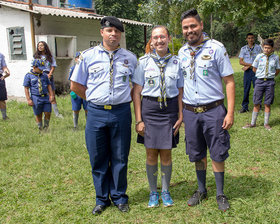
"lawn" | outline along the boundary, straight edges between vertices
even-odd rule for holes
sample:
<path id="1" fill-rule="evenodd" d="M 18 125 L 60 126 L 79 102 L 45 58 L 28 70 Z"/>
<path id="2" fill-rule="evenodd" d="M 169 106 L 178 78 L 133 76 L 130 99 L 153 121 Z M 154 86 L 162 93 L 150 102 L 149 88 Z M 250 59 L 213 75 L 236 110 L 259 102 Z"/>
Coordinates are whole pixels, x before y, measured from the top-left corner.
<path id="1" fill-rule="evenodd" d="M 48 133 L 38 134 L 32 110 L 27 104 L 13 101 L 7 103 L 9 120 L 0 122 L 0 223 L 164 223 L 279 223 L 280 217 L 280 183 L 279 179 L 280 159 L 279 135 L 280 131 L 280 86 L 277 78 L 275 102 L 272 107 L 270 123 L 273 131 L 266 131 L 263 127 L 263 111 L 261 112 L 257 122 L 257 128 L 243 131 L 242 127 L 245 123 L 250 121 L 251 113 L 239 114 L 243 92 L 242 85 L 243 75 L 238 64 L 238 59 L 232 58 L 232 63 L 235 71 L 236 89 L 236 95 L 235 124 L 230 131 L 231 137 L 231 143 L 230 156 L 226 162 L 225 188 L 231 207 L 227 212 L 218 211 L 215 196 L 215 181 L 210 162 L 208 166 L 207 182 L 208 194 L 208 200 L 195 207 L 188 207 L 186 201 L 197 187 L 194 169 L 194 165 L 189 162 L 185 154 L 184 135 L 184 129 L 180 130 L 181 137 L 179 146 L 173 150 L 173 171 L 170 191 L 176 204 L 171 208 L 163 208 L 162 203 L 158 209 L 147 209 L 149 191 L 145 168 L 145 151 L 143 146 L 136 143 L 136 135 L 133 124 L 132 131 L 132 141 L 128 167 L 128 190 L 129 200 L 131 211 L 126 214 L 122 214 L 113 206 L 109 207 L 100 217 L 91 215 L 92 208 L 95 204 L 95 194 L 91 174 L 91 170 L 84 138 L 85 116 L 81 113 L 79 121 L 79 130 L 75 132 L 72 129 L 72 115 L 69 95 L 57 99 L 59 107 L 65 118 L 61 119 L 52 117 Z"/>

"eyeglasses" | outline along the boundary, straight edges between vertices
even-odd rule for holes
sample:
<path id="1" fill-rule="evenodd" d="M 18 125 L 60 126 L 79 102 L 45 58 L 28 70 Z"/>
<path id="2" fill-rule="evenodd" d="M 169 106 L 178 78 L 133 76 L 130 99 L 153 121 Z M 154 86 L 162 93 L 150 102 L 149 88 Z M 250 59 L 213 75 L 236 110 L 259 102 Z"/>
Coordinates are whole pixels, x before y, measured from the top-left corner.
<path id="1" fill-rule="evenodd" d="M 164 35 L 159 35 L 157 36 L 152 36 L 152 39 L 156 41 L 160 38 L 161 40 L 165 40 L 167 37 Z"/>

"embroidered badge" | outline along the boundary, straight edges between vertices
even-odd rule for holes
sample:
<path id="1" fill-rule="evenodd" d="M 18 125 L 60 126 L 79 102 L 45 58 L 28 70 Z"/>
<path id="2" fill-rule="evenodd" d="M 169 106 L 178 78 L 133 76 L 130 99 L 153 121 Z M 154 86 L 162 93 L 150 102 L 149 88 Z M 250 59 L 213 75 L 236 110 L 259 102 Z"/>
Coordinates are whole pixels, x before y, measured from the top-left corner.
<path id="1" fill-rule="evenodd" d="M 122 78 L 124 83 L 125 81 L 126 83 L 127 76 L 123 76 Z"/>
<path id="2" fill-rule="evenodd" d="M 185 57 L 181 60 L 183 61 L 187 61 L 188 59 L 189 58 Z"/>
<path id="3" fill-rule="evenodd" d="M 106 21 L 105 24 L 108 28 L 110 26 L 110 22 L 108 21 Z"/>
<path id="4" fill-rule="evenodd" d="M 226 53 L 225 51 L 224 56 L 227 56 L 227 52 Z"/>
<path id="5" fill-rule="evenodd" d="M 208 76 L 208 71 L 209 70 L 205 69 L 203 71 L 203 76 Z"/>
<path id="6" fill-rule="evenodd" d="M 209 54 L 214 54 L 212 53 L 214 52 L 212 48 L 210 51 L 209 49 Z"/>
<path id="7" fill-rule="evenodd" d="M 148 85 L 151 87 L 153 87 L 155 85 L 155 81 L 153 79 L 149 79 L 148 81 Z"/>
<path id="8" fill-rule="evenodd" d="M 128 64 L 128 60 L 126 58 L 124 61 L 124 64 Z"/>
<path id="9" fill-rule="evenodd" d="M 174 60 L 173 63 L 176 64 L 179 62 L 176 60 Z"/>
<path id="10" fill-rule="evenodd" d="M 211 58 L 211 56 L 209 55 L 204 55 L 200 58 L 203 60 L 210 60 Z"/>
<path id="11" fill-rule="evenodd" d="M 183 71 L 183 75 L 186 79 L 187 75 L 187 72 L 185 71 Z"/>

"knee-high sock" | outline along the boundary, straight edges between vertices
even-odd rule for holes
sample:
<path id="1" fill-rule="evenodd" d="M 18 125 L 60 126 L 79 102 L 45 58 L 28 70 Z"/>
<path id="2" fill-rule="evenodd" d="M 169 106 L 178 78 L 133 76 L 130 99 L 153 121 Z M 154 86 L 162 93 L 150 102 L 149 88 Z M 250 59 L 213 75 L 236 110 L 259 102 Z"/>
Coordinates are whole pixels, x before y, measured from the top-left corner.
<path id="1" fill-rule="evenodd" d="M 196 170 L 197 179 L 198 185 L 198 190 L 203 193 L 207 191 L 206 188 L 206 170 Z"/>
<path id="2" fill-rule="evenodd" d="M 52 104 L 52 108 L 55 114 L 55 116 L 59 116 L 59 111 L 57 105 L 58 104 Z"/>
<path id="3" fill-rule="evenodd" d="M 150 165 L 146 164 L 146 168 L 147 176 L 150 188 L 150 191 L 155 192 L 157 192 L 157 181 L 158 171 L 158 167 L 157 163 L 156 165 Z"/>
<path id="4" fill-rule="evenodd" d="M 224 194 L 223 190 L 224 186 L 224 172 L 214 172 L 216 184 L 216 190 L 217 190 L 216 194 L 217 196 L 220 195 Z"/>
<path id="5" fill-rule="evenodd" d="M 168 191 L 169 189 L 170 183 L 172 172 L 172 162 L 170 165 L 166 166 L 165 166 L 161 164 L 161 175 L 162 187 L 162 191 Z"/>
<path id="6" fill-rule="evenodd" d="M 78 125 L 78 122 L 79 114 L 77 114 L 73 112 L 73 119 L 74 127 L 75 129 Z"/>
<path id="7" fill-rule="evenodd" d="M 264 117 L 264 125 L 267 125 L 269 122 L 270 112 L 265 112 Z"/>
<path id="8" fill-rule="evenodd" d="M 256 123 L 257 118 L 258 116 L 258 112 L 253 111 L 252 114 L 252 116 L 251 125 L 255 125 Z"/>
<path id="9" fill-rule="evenodd" d="M 6 113 L 6 108 L 2 109 L 1 110 L 3 120 L 4 118 L 5 120 L 7 116 Z"/>

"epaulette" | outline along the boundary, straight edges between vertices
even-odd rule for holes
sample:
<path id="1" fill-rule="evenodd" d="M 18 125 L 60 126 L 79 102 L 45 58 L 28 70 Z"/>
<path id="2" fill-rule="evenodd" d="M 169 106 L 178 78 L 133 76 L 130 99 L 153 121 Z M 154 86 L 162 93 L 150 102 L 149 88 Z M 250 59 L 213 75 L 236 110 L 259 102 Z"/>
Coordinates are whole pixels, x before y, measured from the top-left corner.
<path id="1" fill-rule="evenodd" d="M 142 60 L 149 57 L 149 54 L 145 54 L 145 55 L 139 58 L 139 60 Z"/>
<path id="2" fill-rule="evenodd" d="M 213 43 L 221 47 L 224 47 L 224 45 L 220 42 L 214 39 L 211 39 L 211 43 Z"/>

